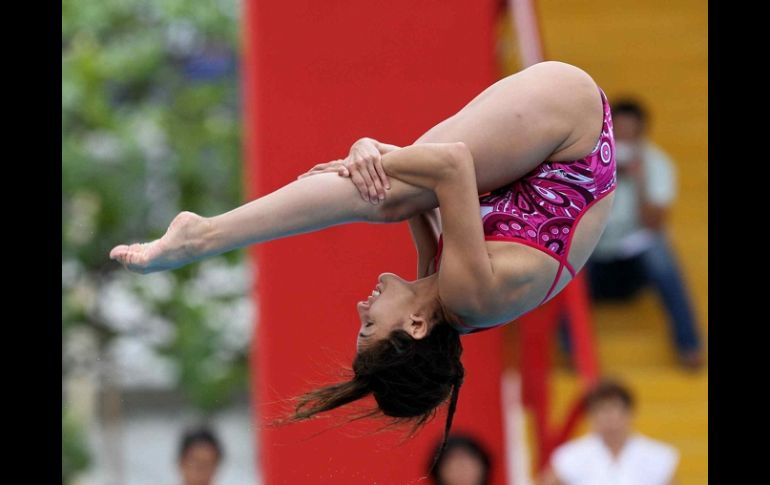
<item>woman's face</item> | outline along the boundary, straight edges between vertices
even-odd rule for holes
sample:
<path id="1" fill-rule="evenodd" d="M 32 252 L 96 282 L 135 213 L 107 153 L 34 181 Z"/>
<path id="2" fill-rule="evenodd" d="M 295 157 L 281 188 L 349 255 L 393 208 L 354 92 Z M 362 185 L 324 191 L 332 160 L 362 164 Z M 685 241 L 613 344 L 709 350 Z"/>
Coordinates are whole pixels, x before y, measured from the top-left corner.
<path id="1" fill-rule="evenodd" d="M 427 319 L 424 312 L 425 304 L 430 298 L 429 293 L 433 287 L 425 280 L 407 281 L 392 273 L 383 273 L 378 278 L 378 282 L 371 295 L 365 300 L 357 303 L 357 309 L 361 323 L 356 345 L 357 353 L 377 340 L 385 338 L 396 328 L 412 329 L 417 331 L 411 333 L 416 337 L 424 333 L 414 326 L 427 325 Z"/>

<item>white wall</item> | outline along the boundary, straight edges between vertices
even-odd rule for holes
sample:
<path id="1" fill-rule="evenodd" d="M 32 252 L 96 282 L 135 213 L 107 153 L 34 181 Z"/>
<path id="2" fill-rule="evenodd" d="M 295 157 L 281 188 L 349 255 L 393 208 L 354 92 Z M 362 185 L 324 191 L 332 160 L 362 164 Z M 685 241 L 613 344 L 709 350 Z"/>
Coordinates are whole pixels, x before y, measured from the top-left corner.
<path id="1" fill-rule="evenodd" d="M 78 485 L 180 485 L 176 464 L 177 449 L 183 430 L 195 422 L 187 410 L 163 409 L 153 409 L 137 411 L 123 416 L 120 426 L 108 428 L 101 426 L 91 431 L 89 437 L 94 463 L 91 472 L 78 481 Z M 262 485 L 262 480 L 255 466 L 256 452 L 254 443 L 256 435 L 252 425 L 248 407 L 242 403 L 218 414 L 209 422 L 216 432 L 224 449 L 225 459 L 218 472 L 214 484 L 219 485 Z"/>

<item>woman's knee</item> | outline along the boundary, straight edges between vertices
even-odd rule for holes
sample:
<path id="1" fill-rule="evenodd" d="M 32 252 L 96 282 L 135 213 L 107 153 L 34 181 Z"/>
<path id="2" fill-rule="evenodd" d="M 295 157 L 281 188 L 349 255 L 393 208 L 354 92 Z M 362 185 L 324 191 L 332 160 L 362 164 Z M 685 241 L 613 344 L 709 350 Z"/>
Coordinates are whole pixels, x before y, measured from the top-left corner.
<path id="1" fill-rule="evenodd" d="M 409 218 L 411 197 L 407 194 L 408 188 L 412 187 L 398 180 L 391 178 L 391 189 L 386 192 L 385 199 L 380 203 L 376 205 L 371 204 L 365 209 L 364 218 L 368 223 L 393 223 L 400 222 Z"/>
<path id="2" fill-rule="evenodd" d="M 374 220 L 371 222 L 394 223 L 401 222 L 407 220 L 416 214 L 422 212 L 413 198 L 393 197 L 389 198 L 386 194 L 386 198 L 381 205 L 374 210 Z"/>
<path id="3" fill-rule="evenodd" d="M 373 206 L 367 215 L 367 221 L 371 223 L 393 223 L 401 221 L 400 208 L 399 209 L 400 202 L 389 199 L 387 194 L 385 200 L 380 204 L 376 206 Z"/>

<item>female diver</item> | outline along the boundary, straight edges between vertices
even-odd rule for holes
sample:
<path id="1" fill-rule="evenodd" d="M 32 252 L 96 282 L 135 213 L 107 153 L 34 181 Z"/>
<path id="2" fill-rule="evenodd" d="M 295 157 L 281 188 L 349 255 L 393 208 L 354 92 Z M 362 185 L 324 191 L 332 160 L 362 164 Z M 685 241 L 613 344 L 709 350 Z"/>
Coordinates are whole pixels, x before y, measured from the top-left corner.
<path id="1" fill-rule="evenodd" d="M 132 271 L 143 273 L 171 269 L 241 247 L 352 222 L 391 223 L 407 220 L 418 252 L 418 279 L 411 282 L 391 273 L 381 274 L 371 296 L 356 305 L 361 324 L 351 380 L 313 390 L 300 397 L 292 420 L 306 419 L 372 394 L 378 407 L 364 416 L 382 415 L 415 423 L 414 431 L 434 416 L 439 405 L 449 400 L 444 436 L 449 432 L 464 374 L 460 336 L 504 325 L 547 301 L 564 288 L 592 253 L 607 220 L 616 182 L 612 122 L 608 98 L 586 72 L 562 62 L 542 62 L 495 82 L 458 111 L 403 148 L 365 137 L 355 143 L 345 159 L 320 164 L 282 188 L 221 215 L 206 217 L 183 211 L 171 223 L 165 235 L 154 242 L 116 246 L 109 255 Z"/>

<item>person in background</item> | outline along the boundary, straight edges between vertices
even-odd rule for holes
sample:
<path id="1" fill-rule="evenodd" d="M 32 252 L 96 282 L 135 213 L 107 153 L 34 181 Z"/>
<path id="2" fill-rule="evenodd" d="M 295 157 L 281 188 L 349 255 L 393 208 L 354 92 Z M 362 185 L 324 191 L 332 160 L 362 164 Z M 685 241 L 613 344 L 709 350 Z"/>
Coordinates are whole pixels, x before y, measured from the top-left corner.
<path id="1" fill-rule="evenodd" d="M 630 391 L 618 381 L 604 379 L 585 397 L 591 427 L 591 431 L 585 436 L 565 443 L 554 451 L 546 468 L 540 478 L 538 485 L 671 485 L 679 459 L 679 452 L 671 446 L 633 431 L 632 424 L 634 401 Z"/>
<path id="2" fill-rule="evenodd" d="M 605 230 L 587 264 L 587 271 L 592 297 L 597 300 L 628 299 L 644 286 L 652 286 L 658 294 L 668 316 L 669 324 L 681 365 L 695 370 L 702 365 L 701 341 L 690 298 L 676 258 L 666 233 L 669 209 L 676 195 L 676 174 L 674 165 L 669 157 L 647 138 L 648 115 L 641 103 L 632 99 L 619 99 L 612 103 L 618 180 L 615 199 Z"/>
<path id="3" fill-rule="evenodd" d="M 490 484 L 491 468 L 491 459 L 489 454 L 479 441 L 469 435 L 453 434 L 447 440 L 446 447 L 430 474 L 436 485 L 486 485 Z M 430 456 L 434 456 L 438 451 L 439 443 Z"/>
<path id="4" fill-rule="evenodd" d="M 223 451 L 218 439 L 212 431 L 203 427 L 187 430 L 182 437 L 179 449 L 178 464 L 182 479 L 182 485 L 212 485 L 214 476 L 223 458 Z"/>

